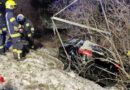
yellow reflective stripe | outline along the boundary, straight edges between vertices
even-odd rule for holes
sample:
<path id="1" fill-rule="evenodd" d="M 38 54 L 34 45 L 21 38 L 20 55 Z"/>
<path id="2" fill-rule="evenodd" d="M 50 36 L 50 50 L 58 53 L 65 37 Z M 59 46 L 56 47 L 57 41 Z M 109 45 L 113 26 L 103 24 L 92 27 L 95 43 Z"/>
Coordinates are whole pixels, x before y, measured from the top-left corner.
<path id="1" fill-rule="evenodd" d="M 3 28 L 3 31 L 7 31 L 7 28 Z"/>
<path id="2" fill-rule="evenodd" d="M 22 53 L 22 50 L 17 50 L 16 54 L 17 53 Z"/>
<path id="3" fill-rule="evenodd" d="M 0 2 L 1 5 L 3 3 L 1 2 Z"/>
<path id="4" fill-rule="evenodd" d="M 16 20 L 14 16 L 13 18 L 10 19 L 10 22 L 12 22 Z"/>
<path id="5" fill-rule="evenodd" d="M 17 52 L 17 49 L 13 49 L 13 52 Z"/>
<path id="6" fill-rule="evenodd" d="M 29 26 L 29 23 L 27 23 L 26 26 Z"/>
<path id="7" fill-rule="evenodd" d="M 22 50 L 13 49 L 13 52 L 18 53 L 22 53 Z"/>
<path id="8" fill-rule="evenodd" d="M 2 34 L 2 30 L 0 30 L 0 34 Z"/>
<path id="9" fill-rule="evenodd" d="M 3 49 L 4 48 L 3 44 L 1 47 L 0 45 L 0 49 Z"/>
<path id="10" fill-rule="evenodd" d="M 130 55 L 130 49 L 127 54 L 129 57 Z"/>
<path id="11" fill-rule="evenodd" d="M 21 28 L 22 26 L 23 25 L 19 24 L 18 28 Z"/>
<path id="12" fill-rule="evenodd" d="M 32 30 L 34 30 L 33 26 L 31 29 Z"/>
<path id="13" fill-rule="evenodd" d="M 31 32 L 29 35 L 28 33 L 28 37 L 31 37 Z"/>
<path id="14" fill-rule="evenodd" d="M 22 35 L 19 33 L 15 33 L 17 34 L 11 34 L 12 39 L 14 37 L 20 37 Z"/>
<path id="15" fill-rule="evenodd" d="M 0 16 L 2 16 L 2 13 L 0 13 Z"/>

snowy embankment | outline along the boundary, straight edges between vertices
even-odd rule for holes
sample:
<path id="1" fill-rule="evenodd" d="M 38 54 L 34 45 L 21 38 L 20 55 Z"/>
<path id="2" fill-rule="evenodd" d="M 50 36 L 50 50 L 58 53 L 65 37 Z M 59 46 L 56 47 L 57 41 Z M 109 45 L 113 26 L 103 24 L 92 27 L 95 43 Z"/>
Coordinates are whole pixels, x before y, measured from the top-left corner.
<path id="1" fill-rule="evenodd" d="M 11 84 L 14 90 L 118 90 L 114 88 L 106 89 L 101 87 L 93 82 L 82 78 L 78 76 L 72 72 L 67 72 L 63 71 L 63 65 L 56 57 L 55 59 L 56 54 L 56 50 L 52 49 L 47 49 L 41 48 L 43 49 L 39 49 L 36 51 L 29 51 L 31 52 L 27 55 L 25 60 L 19 62 L 13 59 L 12 53 L 8 52 L 7 55 L 8 56 L 0 56 L 0 76 L 2 76 L 5 78 L 5 82 L 7 82 Z"/>

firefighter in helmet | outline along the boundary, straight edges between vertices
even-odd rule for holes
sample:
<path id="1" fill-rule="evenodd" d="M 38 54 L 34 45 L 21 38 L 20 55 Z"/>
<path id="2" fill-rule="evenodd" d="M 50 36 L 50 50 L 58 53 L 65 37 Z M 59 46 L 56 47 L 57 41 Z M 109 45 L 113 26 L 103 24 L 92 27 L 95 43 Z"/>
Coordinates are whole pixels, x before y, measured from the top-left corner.
<path id="1" fill-rule="evenodd" d="M 6 31 L 7 31 L 5 17 L 4 18 L 5 10 L 5 6 L 3 1 L 0 1 L 0 54 L 4 54 L 5 50 L 4 44 L 5 44 Z"/>
<path id="2" fill-rule="evenodd" d="M 29 45 L 28 44 L 29 48 L 33 49 L 34 47 L 34 42 L 33 38 L 34 34 L 34 28 L 32 22 L 26 18 L 25 18 L 23 14 L 19 14 L 17 17 L 17 22 L 21 25 L 21 29 L 20 27 L 19 32 L 21 32 L 21 33 L 25 39 L 26 40 L 28 41 Z"/>
<path id="3" fill-rule="evenodd" d="M 12 42 L 13 50 L 13 54 L 15 59 L 20 60 L 22 57 L 22 53 L 23 51 L 22 52 L 23 46 L 23 45 L 21 41 L 21 34 L 20 34 L 18 29 L 20 26 L 16 20 L 16 18 L 14 16 L 14 11 L 16 4 L 16 2 L 12 0 L 7 0 L 5 4 L 6 8 L 6 22 L 9 34 L 11 38 Z"/>

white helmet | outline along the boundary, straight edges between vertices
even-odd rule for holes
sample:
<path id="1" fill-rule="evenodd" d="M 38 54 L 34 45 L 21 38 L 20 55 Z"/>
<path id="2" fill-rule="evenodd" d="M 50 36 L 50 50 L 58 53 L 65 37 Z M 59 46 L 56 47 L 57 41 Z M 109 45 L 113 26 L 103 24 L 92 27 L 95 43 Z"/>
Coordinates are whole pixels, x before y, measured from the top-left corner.
<path id="1" fill-rule="evenodd" d="M 24 16 L 23 14 L 18 14 L 17 19 L 17 21 L 23 21 L 25 17 Z"/>

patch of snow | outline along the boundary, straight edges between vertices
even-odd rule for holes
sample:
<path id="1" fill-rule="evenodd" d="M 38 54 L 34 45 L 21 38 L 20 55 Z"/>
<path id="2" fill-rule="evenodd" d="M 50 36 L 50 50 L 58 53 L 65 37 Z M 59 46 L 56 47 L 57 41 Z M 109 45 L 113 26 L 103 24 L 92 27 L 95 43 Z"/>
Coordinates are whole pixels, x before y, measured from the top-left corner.
<path id="1" fill-rule="evenodd" d="M 52 51 L 47 51 L 47 49 L 41 48 L 36 51 L 32 51 L 27 55 L 25 60 L 19 62 L 13 59 L 12 53 L 8 52 L 7 55 L 8 56 L 0 56 L 0 61 L 1 59 L 0 66 L 0 76 L 3 76 L 5 79 L 5 81 L 11 83 L 12 86 L 16 88 L 13 90 L 116 90 L 116 88 L 103 88 L 97 84 L 93 82 L 86 79 L 84 79 L 72 72 L 65 72 L 63 69 L 63 64 L 58 59 L 54 57 L 56 54 Z M 53 53 L 55 54 L 53 55 L 52 55 Z"/>

